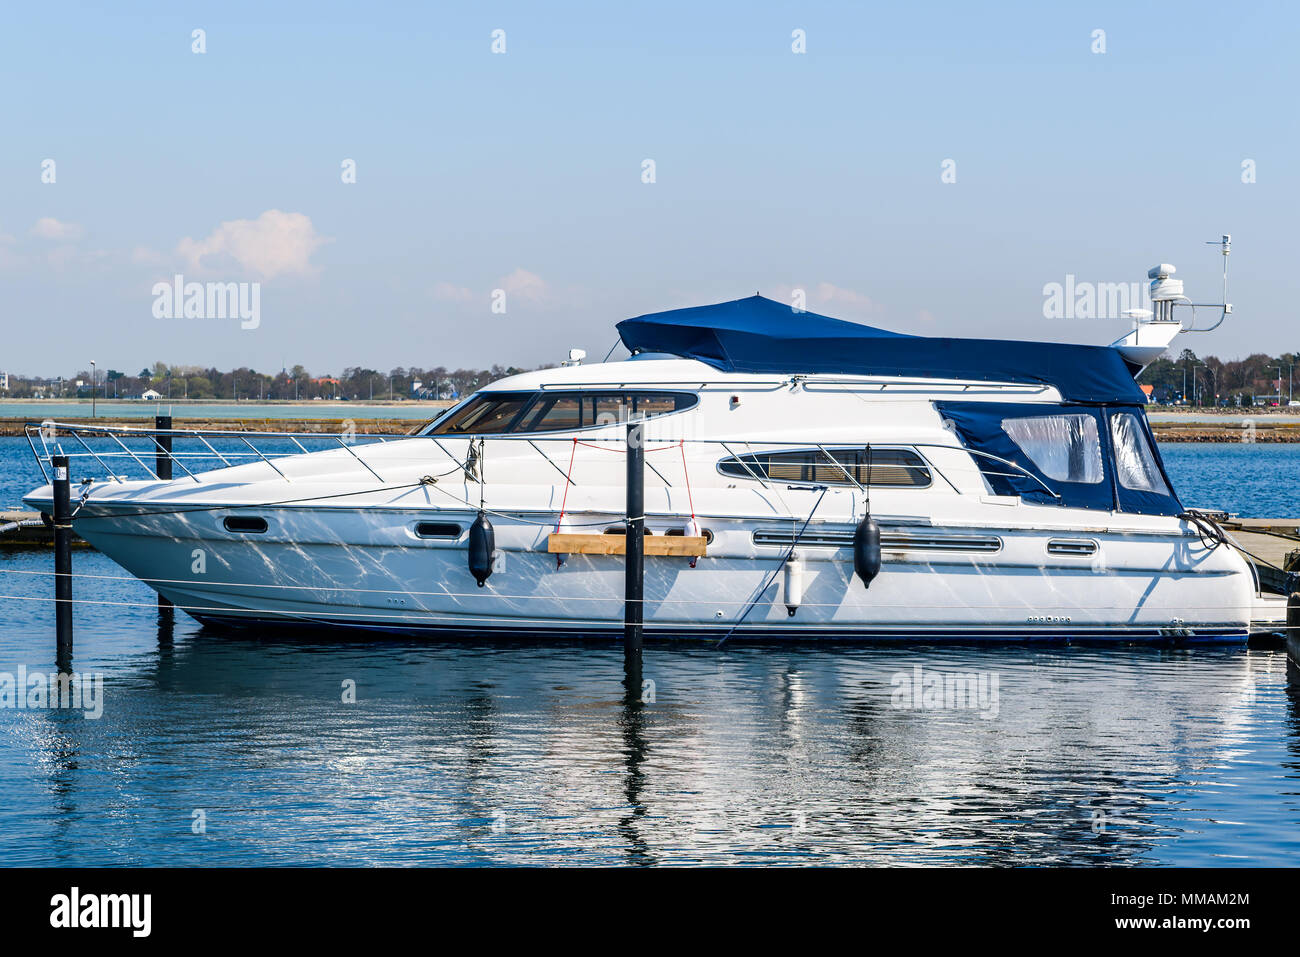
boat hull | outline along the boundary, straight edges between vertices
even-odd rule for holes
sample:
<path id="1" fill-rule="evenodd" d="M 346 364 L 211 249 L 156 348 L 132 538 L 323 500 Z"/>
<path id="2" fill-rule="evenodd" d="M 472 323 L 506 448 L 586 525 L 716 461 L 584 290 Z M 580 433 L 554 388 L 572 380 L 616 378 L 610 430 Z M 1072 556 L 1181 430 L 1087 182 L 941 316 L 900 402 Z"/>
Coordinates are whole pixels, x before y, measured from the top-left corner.
<path id="1" fill-rule="evenodd" d="M 801 596 L 790 614 L 782 565 L 789 544 L 756 544 L 771 520 L 706 517 L 714 541 L 693 568 L 685 557 L 651 557 L 646 563 L 644 616 L 647 634 L 691 638 L 907 640 L 1244 640 L 1249 628 L 1255 589 L 1247 565 L 1230 547 L 1211 549 L 1182 532 L 1136 534 L 1095 531 L 1066 539 L 1095 545 L 1090 555 L 1052 555 L 1048 546 L 1062 541 L 1062 532 L 1020 528 L 897 528 L 885 525 L 884 568 L 868 589 L 853 573 L 851 549 L 833 543 L 851 537 L 852 525 L 816 524 L 809 533 L 821 545 L 796 547 L 803 567 Z M 465 509 L 289 508 L 238 511 L 267 516 L 269 531 L 261 535 L 230 533 L 222 523 L 229 510 L 124 514 L 120 508 L 79 516 L 77 532 L 195 619 L 213 624 L 296 624 L 441 636 L 611 636 L 622 632 L 625 562 L 621 556 L 577 554 L 558 559 L 546 550 L 551 525 L 533 517 L 493 515 L 497 550 L 493 573 L 481 589 L 467 570 L 466 533 L 474 514 Z M 420 540 L 412 530 L 429 520 L 457 526 L 462 533 L 446 540 Z M 590 522 L 618 524 L 613 514 Z"/>

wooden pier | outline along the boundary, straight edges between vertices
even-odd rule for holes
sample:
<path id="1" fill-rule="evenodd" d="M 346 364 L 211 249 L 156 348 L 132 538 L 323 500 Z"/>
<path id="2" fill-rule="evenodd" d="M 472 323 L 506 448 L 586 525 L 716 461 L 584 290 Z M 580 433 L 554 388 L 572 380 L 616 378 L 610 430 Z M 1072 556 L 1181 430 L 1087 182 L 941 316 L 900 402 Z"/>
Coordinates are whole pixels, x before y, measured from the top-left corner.
<path id="1" fill-rule="evenodd" d="M 1246 550 L 1277 568 L 1253 561 L 1261 580 L 1268 590 L 1281 594 L 1287 594 L 1287 573 L 1278 568 L 1296 572 L 1300 567 L 1287 564 L 1292 552 L 1300 556 L 1300 520 L 1254 519 L 1232 518 L 1218 522 Z"/>

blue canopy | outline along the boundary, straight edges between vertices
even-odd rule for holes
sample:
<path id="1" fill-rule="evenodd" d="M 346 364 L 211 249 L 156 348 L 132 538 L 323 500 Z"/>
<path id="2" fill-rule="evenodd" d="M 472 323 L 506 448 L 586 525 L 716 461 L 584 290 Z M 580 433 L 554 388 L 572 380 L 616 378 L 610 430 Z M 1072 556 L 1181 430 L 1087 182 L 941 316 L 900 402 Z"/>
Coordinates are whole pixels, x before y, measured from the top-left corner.
<path id="1" fill-rule="evenodd" d="M 1023 472 L 979 455 L 975 459 L 996 495 L 1018 495 L 1029 501 L 1074 507 L 1162 515 L 1179 515 L 1184 509 L 1171 485 L 1145 414 L 1126 408 L 1105 409 L 1043 402 L 1002 403 L 967 401 L 935 401 L 938 412 L 951 422 L 967 447 L 1016 464 Z M 1040 423 L 1037 434 L 1042 444 L 1025 447 L 1008 431 L 1008 423 L 1018 419 Z M 1069 428 L 1065 420 L 1086 418 L 1092 419 L 1092 429 Z M 1097 465 L 1092 471 L 1083 463 L 1091 443 Z M 1136 467 L 1149 458 L 1149 471 Z M 1061 478 L 1061 471 L 1075 478 Z"/>
<path id="2" fill-rule="evenodd" d="M 1145 396 L 1133 379 L 1139 368 L 1130 365 L 1116 349 L 1101 346 L 991 339 L 970 339 L 905 335 L 808 312 L 796 312 L 791 306 L 756 295 L 745 299 L 649 314 L 625 320 L 616 325 L 624 344 L 632 352 L 661 352 L 700 360 L 725 372 L 795 374 L 908 375 L 920 377 L 1049 384 L 1057 388 L 1066 402 L 1145 405 Z"/>

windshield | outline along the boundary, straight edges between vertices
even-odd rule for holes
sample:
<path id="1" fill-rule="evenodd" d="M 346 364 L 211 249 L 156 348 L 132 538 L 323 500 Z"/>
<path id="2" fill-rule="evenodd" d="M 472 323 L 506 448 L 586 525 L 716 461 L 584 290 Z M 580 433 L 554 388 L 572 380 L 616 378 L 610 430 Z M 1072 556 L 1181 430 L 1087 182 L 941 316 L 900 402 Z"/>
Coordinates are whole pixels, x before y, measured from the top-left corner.
<path id="1" fill-rule="evenodd" d="M 480 393 L 421 428 L 418 435 L 464 435 L 554 432 L 616 424 L 634 418 L 647 418 L 689 409 L 699 401 L 695 393 L 600 390 L 580 391 L 548 391 L 539 392 L 500 392 Z"/>
<path id="2" fill-rule="evenodd" d="M 531 393 L 514 394 L 508 393 L 480 394 L 435 422 L 432 430 L 433 434 L 471 434 L 508 432 L 510 426 L 533 397 Z"/>

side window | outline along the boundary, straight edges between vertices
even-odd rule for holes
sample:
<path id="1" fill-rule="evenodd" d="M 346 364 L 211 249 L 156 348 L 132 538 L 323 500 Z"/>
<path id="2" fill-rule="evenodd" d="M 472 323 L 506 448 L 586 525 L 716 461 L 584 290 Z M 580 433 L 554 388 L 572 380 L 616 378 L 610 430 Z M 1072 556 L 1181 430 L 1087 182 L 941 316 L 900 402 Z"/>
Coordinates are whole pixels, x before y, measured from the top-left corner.
<path id="1" fill-rule="evenodd" d="M 508 430 L 519 414 L 533 398 L 532 393 L 508 393 L 502 394 L 482 393 L 453 414 L 435 422 L 430 434 L 444 435 L 501 433 Z"/>
<path id="2" fill-rule="evenodd" d="M 584 399 L 584 422 L 588 425 L 595 425 L 599 426 L 616 424 L 629 418 L 624 410 L 624 396 L 620 394 L 598 394 L 589 396 Z"/>
<path id="3" fill-rule="evenodd" d="M 647 417 L 671 413 L 677 409 L 688 407 L 682 403 L 687 396 L 668 394 L 632 394 L 632 414 Z"/>
<path id="4" fill-rule="evenodd" d="M 697 404 L 698 396 L 691 393 L 575 392 L 563 394 L 565 400 L 573 403 L 569 408 L 580 408 L 581 425 L 551 425 L 541 421 L 535 426 L 523 425 L 516 431 L 547 431 L 577 427 L 608 426 L 628 421 L 632 417 L 649 418 L 689 409 Z"/>
<path id="5" fill-rule="evenodd" d="M 1104 470 L 1096 418 L 1087 414 L 1064 414 L 1046 416 L 1009 418 L 1002 420 L 1002 428 L 1038 469 L 1048 478 L 1064 482 L 1094 484 L 1104 481 Z"/>
<path id="6" fill-rule="evenodd" d="M 547 390 L 539 393 L 481 393 L 424 427 L 419 434 L 448 435 L 556 432 L 624 422 L 632 415 L 649 417 L 687 410 L 697 405 L 698 397 L 695 393 L 675 392 L 654 393 L 558 391 Z"/>
<path id="7" fill-rule="evenodd" d="M 559 395 L 552 397 L 545 396 L 532 406 L 514 430 L 518 432 L 539 432 L 569 430 L 578 428 L 582 426 L 581 412 L 578 400 L 574 396 Z"/>
<path id="8" fill-rule="evenodd" d="M 1114 448 L 1117 479 L 1123 487 L 1138 491 L 1169 494 L 1169 490 L 1157 465 L 1152 449 L 1137 417 L 1132 413 L 1116 413 L 1110 418 L 1111 435 Z"/>
<path id="9" fill-rule="evenodd" d="M 722 474 L 752 480 L 759 478 L 780 482 L 808 482 L 820 484 L 850 485 L 850 479 L 862 486 L 924 488 L 931 484 L 930 471 L 919 454 L 908 449 L 872 449 L 869 455 L 866 448 L 827 448 L 834 461 L 830 461 L 821 449 L 756 453 L 722 460 L 717 467 Z"/>

